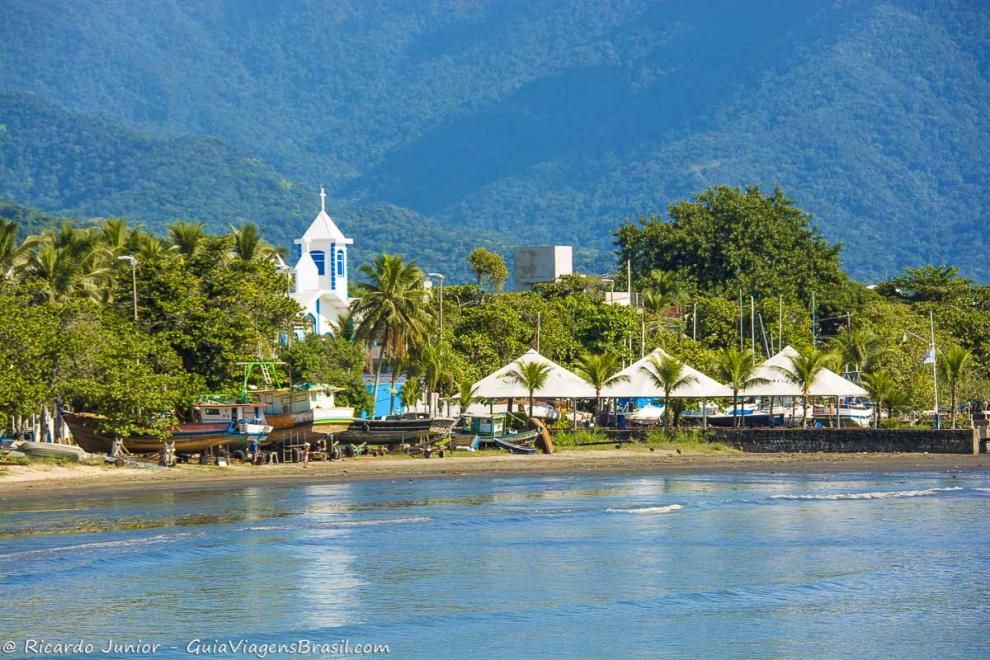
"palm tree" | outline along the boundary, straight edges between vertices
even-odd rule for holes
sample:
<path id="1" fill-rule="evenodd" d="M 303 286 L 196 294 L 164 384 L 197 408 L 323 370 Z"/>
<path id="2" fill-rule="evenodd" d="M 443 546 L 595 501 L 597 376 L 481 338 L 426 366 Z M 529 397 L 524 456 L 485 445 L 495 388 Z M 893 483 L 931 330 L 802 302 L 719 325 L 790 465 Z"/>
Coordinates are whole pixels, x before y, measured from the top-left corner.
<path id="1" fill-rule="evenodd" d="M 834 339 L 832 345 L 835 352 L 838 356 L 839 367 L 845 370 L 860 373 L 870 372 L 874 370 L 876 360 L 882 352 L 882 341 L 876 334 L 865 328 L 847 330 Z"/>
<path id="2" fill-rule="evenodd" d="M 880 424 L 880 419 L 883 403 L 890 401 L 896 388 L 896 384 L 891 374 L 886 370 L 881 369 L 873 372 L 865 373 L 862 378 L 863 384 L 869 393 L 874 406 L 875 416 L 875 428 L 879 428 Z"/>
<path id="3" fill-rule="evenodd" d="M 420 352 L 420 360 L 423 372 L 423 377 L 429 393 L 438 392 L 438 398 L 443 396 L 447 385 L 452 385 L 454 381 L 454 376 L 450 366 L 449 356 L 441 345 L 427 344 Z M 431 402 L 431 413 L 432 411 L 432 400 Z"/>
<path id="4" fill-rule="evenodd" d="M 609 353 L 596 354 L 584 353 L 576 361 L 575 370 L 577 374 L 589 382 L 595 389 L 595 423 L 597 423 L 600 412 L 601 390 L 609 385 L 630 381 L 629 375 L 615 375 L 621 368 L 617 355 Z"/>
<path id="5" fill-rule="evenodd" d="M 180 254 L 186 257 L 192 256 L 198 248 L 204 237 L 204 224 L 196 222 L 188 222 L 177 220 L 167 226 L 170 240 Z"/>
<path id="6" fill-rule="evenodd" d="M 661 357 L 656 354 L 651 354 L 648 363 L 639 368 L 649 376 L 653 384 L 664 391 L 664 428 L 669 427 L 670 398 L 673 391 L 679 388 L 696 382 L 697 378 L 690 374 L 685 373 L 685 365 L 676 359 L 666 355 Z"/>
<path id="7" fill-rule="evenodd" d="M 0 218 L 0 283 L 14 279 L 25 265 L 31 249 L 38 243 L 39 239 L 35 237 L 30 237 L 18 244 L 17 242 L 18 224 L 14 221 L 10 221 Z"/>
<path id="8" fill-rule="evenodd" d="M 121 255 L 127 250 L 133 232 L 129 229 L 127 220 L 120 218 L 110 218 L 105 220 L 100 228 L 100 239 L 105 249 L 114 257 Z"/>
<path id="9" fill-rule="evenodd" d="M 458 387 L 457 398 L 458 406 L 462 415 L 466 414 L 468 409 L 471 405 L 479 400 L 477 394 L 478 388 L 467 380 Z"/>
<path id="10" fill-rule="evenodd" d="M 807 409 L 810 393 L 810 389 L 818 375 L 822 370 L 835 365 L 837 358 L 833 352 L 812 348 L 805 352 L 799 352 L 798 355 L 788 356 L 789 366 L 774 368 L 788 380 L 801 388 L 803 403 L 802 429 L 807 427 Z"/>
<path id="11" fill-rule="evenodd" d="M 239 228 L 231 227 L 232 235 L 234 239 L 234 252 L 237 257 L 244 261 L 250 261 L 254 259 L 262 243 L 261 237 L 256 226 L 252 223 L 248 223 Z"/>
<path id="12" fill-rule="evenodd" d="M 354 336 L 368 344 L 369 349 L 376 341 L 382 352 L 375 372 L 374 391 L 376 397 L 380 383 L 382 366 L 386 361 L 393 365 L 407 355 L 410 346 L 421 341 L 425 337 L 430 318 L 427 302 L 428 292 L 423 286 L 423 273 L 414 263 L 405 261 L 401 255 L 381 254 L 370 264 L 362 264 L 358 271 L 371 281 L 367 283 L 357 283 L 358 297 L 352 303 L 352 314 L 360 319 Z"/>
<path id="13" fill-rule="evenodd" d="M 510 382 L 520 384 L 529 391 L 529 415 L 533 418 L 534 404 L 534 392 L 545 385 L 551 372 L 551 367 L 547 364 L 533 361 L 525 362 L 521 360 L 516 362 L 515 366 L 509 372 L 507 376 Z"/>
<path id="14" fill-rule="evenodd" d="M 719 379 L 729 385 L 733 393 L 734 426 L 739 426 L 741 422 L 741 417 L 738 412 L 738 398 L 739 392 L 751 387 L 768 383 L 767 379 L 754 375 L 757 371 L 755 354 L 751 349 L 741 350 L 734 347 L 730 347 L 719 352 L 717 372 Z"/>
<path id="15" fill-rule="evenodd" d="M 952 423 L 951 428 L 956 429 L 956 413 L 957 387 L 966 370 L 971 358 L 971 353 L 962 347 L 954 346 L 944 353 L 939 364 L 939 370 L 942 376 L 949 384 L 951 396 Z"/>
<path id="16" fill-rule="evenodd" d="M 401 400 L 403 407 L 407 409 L 412 407 L 418 402 L 422 395 L 422 383 L 416 376 L 410 376 L 404 381 L 401 392 Z"/>

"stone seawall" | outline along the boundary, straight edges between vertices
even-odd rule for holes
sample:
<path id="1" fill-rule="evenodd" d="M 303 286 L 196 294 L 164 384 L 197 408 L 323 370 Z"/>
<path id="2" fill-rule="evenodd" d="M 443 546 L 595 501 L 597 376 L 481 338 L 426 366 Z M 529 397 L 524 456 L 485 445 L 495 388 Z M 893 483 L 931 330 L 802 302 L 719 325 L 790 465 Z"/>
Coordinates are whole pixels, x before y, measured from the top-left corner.
<path id="1" fill-rule="evenodd" d="M 841 453 L 868 452 L 873 453 L 917 453 L 972 454 L 979 445 L 971 429 L 951 430 L 913 429 L 712 429 L 712 440 L 725 443 L 746 452 L 759 453 L 785 452 L 790 453 L 824 452 Z"/>

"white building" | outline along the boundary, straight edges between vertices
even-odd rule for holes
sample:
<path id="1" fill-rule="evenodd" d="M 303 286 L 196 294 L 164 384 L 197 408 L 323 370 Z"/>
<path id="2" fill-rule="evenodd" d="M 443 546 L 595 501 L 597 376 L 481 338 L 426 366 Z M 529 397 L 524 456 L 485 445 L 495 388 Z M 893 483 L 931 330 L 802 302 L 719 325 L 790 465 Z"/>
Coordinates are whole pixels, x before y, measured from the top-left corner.
<path id="1" fill-rule="evenodd" d="M 336 331 L 339 319 L 349 312 L 347 246 L 353 243 L 352 239 L 346 238 L 327 213 L 325 205 L 326 191 L 321 187 L 321 210 L 302 237 L 296 240 L 298 260 L 294 269 L 295 287 L 292 297 L 305 309 L 304 313 L 312 326 L 312 331 L 318 334 L 328 334 Z"/>
<path id="2" fill-rule="evenodd" d="M 554 245 L 556 246 L 518 247 L 514 249 L 514 275 L 516 290 L 523 291 L 532 289 L 536 283 L 553 282 L 563 275 L 573 274 L 572 263 L 572 246 Z"/>

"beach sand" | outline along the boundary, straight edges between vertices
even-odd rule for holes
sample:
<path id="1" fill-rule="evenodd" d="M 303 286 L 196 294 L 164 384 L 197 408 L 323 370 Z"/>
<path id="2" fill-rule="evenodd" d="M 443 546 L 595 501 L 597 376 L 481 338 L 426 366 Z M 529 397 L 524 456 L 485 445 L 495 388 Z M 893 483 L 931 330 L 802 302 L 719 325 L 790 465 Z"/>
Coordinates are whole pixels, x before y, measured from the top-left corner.
<path id="1" fill-rule="evenodd" d="M 990 456 L 935 454 L 748 454 L 734 452 L 694 453 L 661 450 L 651 451 L 639 448 L 563 451 L 553 455 L 526 456 L 486 453 L 480 455 L 460 454 L 444 458 L 380 457 L 362 457 L 332 462 L 312 462 L 305 468 L 300 464 L 253 466 L 237 464 L 222 468 L 213 466 L 181 465 L 175 468 L 118 468 L 101 466 L 36 464 L 3 466 L 0 470 L 0 498 L 51 498 L 96 496 L 157 490 L 174 492 L 266 486 L 276 487 L 303 484 L 322 484 L 369 480 L 532 476 L 555 475 L 667 474 L 713 471 L 787 472 L 798 473 L 986 470 L 990 474 Z"/>

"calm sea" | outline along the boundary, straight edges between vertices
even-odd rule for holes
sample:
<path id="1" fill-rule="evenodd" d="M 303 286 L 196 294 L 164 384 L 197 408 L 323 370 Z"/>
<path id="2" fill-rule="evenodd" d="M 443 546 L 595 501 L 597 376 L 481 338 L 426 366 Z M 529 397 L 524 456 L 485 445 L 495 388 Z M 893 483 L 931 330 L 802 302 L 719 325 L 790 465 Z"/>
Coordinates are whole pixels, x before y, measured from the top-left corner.
<path id="1" fill-rule="evenodd" d="M 292 642 L 316 650 L 335 643 L 352 651 L 366 644 L 386 644 L 392 657 L 660 656 L 819 657 L 969 657 L 990 655 L 990 478 L 986 473 L 801 475 L 712 473 L 661 477 L 541 478 L 392 481 L 187 494 L 155 493 L 42 503 L 8 502 L 0 516 L 0 641 L 18 645 L 9 658 L 45 650 L 57 656 L 64 648 L 42 644 L 80 644 L 66 654 L 99 656 L 108 643 L 157 643 L 159 657 L 183 657 L 198 649 L 200 657 L 289 657 Z"/>

